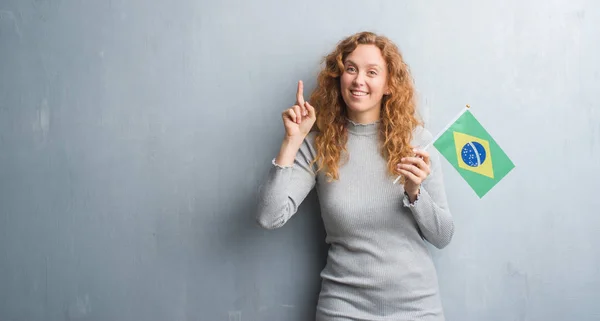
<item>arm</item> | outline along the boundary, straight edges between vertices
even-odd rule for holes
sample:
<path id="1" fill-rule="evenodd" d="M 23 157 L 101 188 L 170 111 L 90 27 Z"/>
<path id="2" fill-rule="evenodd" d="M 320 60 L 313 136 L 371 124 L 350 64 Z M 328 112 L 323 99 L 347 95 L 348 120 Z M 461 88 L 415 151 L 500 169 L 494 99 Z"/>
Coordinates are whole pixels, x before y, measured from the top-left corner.
<path id="1" fill-rule="evenodd" d="M 291 140 L 284 140 L 279 155 L 273 161 L 265 182 L 259 191 L 258 208 L 256 219 L 260 226 L 267 229 L 274 229 L 283 226 L 297 211 L 299 206 L 316 184 L 316 175 L 315 167 L 310 165 L 316 154 L 311 142 L 314 135 L 310 133 L 306 138 L 299 142 Z"/>
<path id="2" fill-rule="evenodd" d="M 416 200 L 412 203 L 408 196 L 404 194 L 403 204 L 411 210 L 411 211 L 425 239 L 437 248 L 442 249 L 450 243 L 454 233 L 454 223 L 447 201 L 439 157 L 438 153 L 434 151 L 430 155 L 431 173 L 423 182 Z"/>

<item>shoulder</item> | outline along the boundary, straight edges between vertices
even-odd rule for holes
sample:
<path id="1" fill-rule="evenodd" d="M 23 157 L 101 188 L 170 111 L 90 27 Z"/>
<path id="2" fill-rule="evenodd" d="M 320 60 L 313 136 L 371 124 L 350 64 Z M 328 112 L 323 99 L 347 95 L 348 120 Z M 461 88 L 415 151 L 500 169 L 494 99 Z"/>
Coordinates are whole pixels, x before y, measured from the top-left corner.
<path id="1" fill-rule="evenodd" d="M 423 147 L 432 142 L 433 136 L 431 132 L 426 128 L 420 125 L 413 130 L 413 134 L 412 143 L 414 146 Z"/>
<path id="2" fill-rule="evenodd" d="M 317 132 L 313 131 L 310 131 L 304 139 L 302 144 L 300 148 L 300 152 L 306 157 L 311 160 L 316 157 L 315 138 L 316 140 Z"/>
<path id="3" fill-rule="evenodd" d="M 437 149 L 432 147 L 434 136 L 428 129 L 422 126 L 418 126 L 413 132 L 413 136 L 412 143 L 413 146 L 419 148 L 423 148 L 429 144 L 429 148 L 426 150 L 429 154 L 431 162 L 437 166 L 440 156 L 438 153 Z"/>
<path id="4" fill-rule="evenodd" d="M 310 131 L 305 138 L 305 141 L 306 143 L 311 145 L 314 146 L 316 137 L 318 133 L 317 131 Z"/>

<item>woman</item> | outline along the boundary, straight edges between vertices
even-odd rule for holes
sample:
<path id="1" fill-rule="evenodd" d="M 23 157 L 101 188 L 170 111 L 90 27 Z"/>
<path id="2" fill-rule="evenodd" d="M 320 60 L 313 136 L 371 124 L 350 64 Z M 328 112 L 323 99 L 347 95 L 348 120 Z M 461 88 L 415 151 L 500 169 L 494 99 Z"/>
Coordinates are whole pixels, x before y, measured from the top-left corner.
<path id="1" fill-rule="evenodd" d="M 368 32 L 361 32 L 341 41 L 333 52 L 326 56 L 324 68 L 319 75 L 316 89 L 308 102 L 303 99 L 303 84 L 299 81 L 296 104 L 282 113 L 286 133 L 279 152 L 273 162 L 265 184 L 261 187 L 257 220 L 262 227 L 270 229 L 281 227 L 296 213 L 299 206 L 313 187 L 317 189 L 329 249 L 327 263 L 321 274 L 322 284 L 316 315 L 317 321 L 366 320 L 445 320 L 439 295 L 436 271 L 424 240 L 441 249 L 446 246 L 453 236 L 454 224 L 446 199 L 438 156 L 415 148 L 429 143 L 433 136 L 421 126 L 415 115 L 414 90 L 408 68 L 396 46 L 387 38 Z M 392 184 L 397 175 L 402 175 L 401 184 Z"/>

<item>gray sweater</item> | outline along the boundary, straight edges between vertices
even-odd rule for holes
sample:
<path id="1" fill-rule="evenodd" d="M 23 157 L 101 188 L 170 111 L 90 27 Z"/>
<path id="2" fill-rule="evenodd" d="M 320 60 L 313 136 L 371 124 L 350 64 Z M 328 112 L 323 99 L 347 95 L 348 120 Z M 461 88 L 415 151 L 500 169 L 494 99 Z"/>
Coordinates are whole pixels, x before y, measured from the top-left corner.
<path id="1" fill-rule="evenodd" d="M 314 144 L 315 133 L 309 133 L 297 154 L 293 165 L 284 167 L 273 162 L 265 183 L 261 188 L 257 220 L 260 226 L 269 229 L 281 227 L 296 213 L 298 208 L 312 188 L 316 187 L 321 210 L 321 215 L 327 235 L 325 240 L 330 246 L 326 265 L 321 273 L 322 285 L 317 308 L 316 321 L 383 320 L 405 320 L 436 321 L 445 320 L 440 298 L 436 271 L 426 244 L 425 240 L 438 248 L 443 248 L 450 242 L 454 231 L 453 220 L 446 199 L 438 153 L 430 151 L 432 173 L 423 183 L 417 200 L 411 204 L 405 194 L 401 184 L 392 184 L 395 177 L 388 175 L 385 160 L 380 154 L 378 148 L 378 122 L 367 124 L 357 124 L 349 121 L 347 149 L 349 154 L 348 162 L 341 166 L 338 181 L 328 182 L 323 172 L 316 173 L 316 165 L 308 166 L 316 155 Z M 432 140 L 432 135 L 420 126 L 415 132 L 413 146 L 424 146 Z"/>

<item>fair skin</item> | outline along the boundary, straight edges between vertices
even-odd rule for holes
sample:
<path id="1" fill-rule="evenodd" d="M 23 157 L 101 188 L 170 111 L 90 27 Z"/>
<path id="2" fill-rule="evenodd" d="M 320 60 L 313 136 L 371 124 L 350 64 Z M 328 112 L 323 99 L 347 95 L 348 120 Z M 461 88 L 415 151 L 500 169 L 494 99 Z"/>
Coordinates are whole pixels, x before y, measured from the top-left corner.
<path id="1" fill-rule="evenodd" d="M 415 156 L 402 158 L 400 163 L 396 166 L 402 176 L 406 177 L 406 181 L 404 185 L 404 188 L 408 196 L 411 203 L 415 201 L 419 192 L 420 186 L 430 173 L 431 173 L 429 155 L 426 151 L 422 150 L 414 149 Z"/>
<path id="2" fill-rule="evenodd" d="M 282 117 L 285 129 L 285 135 L 278 155 L 275 160 L 276 163 L 282 166 L 287 166 L 292 165 L 299 149 L 304 139 L 316 121 L 316 116 L 314 108 L 309 103 L 304 101 L 303 92 L 303 82 L 299 80 L 296 96 L 296 104 L 282 113 Z"/>
<path id="3" fill-rule="evenodd" d="M 379 120 L 383 96 L 390 93 L 387 84 L 387 65 L 379 49 L 373 45 L 359 45 L 352 53 L 348 55 L 344 63 L 345 70 L 340 78 L 341 91 L 342 97 L 347 106 L 348 116 L 352 121 L 359 123 L 371 123 Z M 282 113 L 282 118 L 286 132 L 279 153 L 274 161 L 278 164 L 284 166 L 292 165 L 296 155 L 304 139 L 316 121 L 315 108 L 303 99 L 303 82 L 299 80 L 296 96 L 296 104 Z M 403 158 L 397 166 L 400 173 L 406 177 L 404 188 L 411 202 L 415 200 L 418 194 L 420 186 L 430 173 L 429 153 L 422 150 L 415 150 L 415 156 Z"/>
<path id="4" fill-rule="evenodd" d="M 383 96 L 390 93 L 387 84 L 387 80 L 388 74 L 385 60 L 383 57 L 379 48 L 373 45 L 359 45 L 354 51 L 347 56 L 344 62 L 344 71 L 340 78 L 341 94 L 346 104 L 348 114 L 348 118 L 357 123 L 371 123 L 380 119 L 380 114 Z"/>

